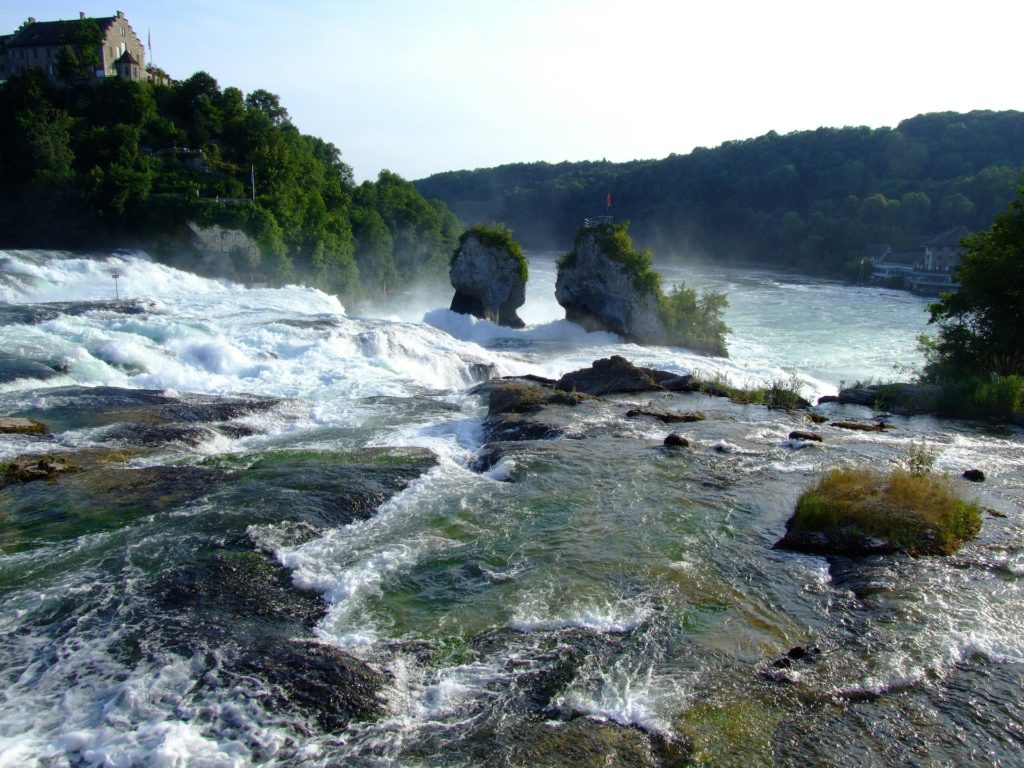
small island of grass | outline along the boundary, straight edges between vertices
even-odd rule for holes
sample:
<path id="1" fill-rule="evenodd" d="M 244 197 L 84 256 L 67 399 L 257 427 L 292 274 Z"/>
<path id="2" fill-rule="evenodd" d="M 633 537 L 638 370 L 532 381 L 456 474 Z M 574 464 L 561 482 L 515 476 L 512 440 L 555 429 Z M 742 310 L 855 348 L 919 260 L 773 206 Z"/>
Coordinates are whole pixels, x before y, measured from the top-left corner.
<path id="1" fill-rule="evenodd" d="M 776 547 L 818 554 L 842 554 L 846 555 L 904 553 L 914 556 L 952 554 L 981 530 L 981 516 L 979 506 L 960 498 L 947 477 L 926 472 L 897 469 L 888 474 L 865 468 L 844 468 L 831 471 L 800 497 L 793 515 L 787 524 L 787 531 Z"/>

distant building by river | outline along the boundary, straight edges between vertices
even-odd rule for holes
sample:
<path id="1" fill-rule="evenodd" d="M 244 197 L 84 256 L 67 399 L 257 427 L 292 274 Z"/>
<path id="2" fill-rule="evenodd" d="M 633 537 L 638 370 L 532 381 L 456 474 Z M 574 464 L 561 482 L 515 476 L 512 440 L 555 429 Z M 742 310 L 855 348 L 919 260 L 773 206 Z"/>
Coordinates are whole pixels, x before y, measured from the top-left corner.
<path id="1" fill-rule="evenodd" d="M 877 282 L 903 288 L 926 295 L 936 295 L 959 288 L 959 284 L 952 277 L 959 263 L 963 250 L 961 239 L 970 233 L 965 226 L 957 226 L 925 241 L 915 250 L 900 252 L 894 251 L 889 244 L 872 244 L 866 247 L 865 254 L 872 262 L 872 279 Z"/>
<path id="2" fill-rule="evenodd" d="M 58 53 L 65 45 L 77 49 L 78 29 L 80 24 L 90 21 L 97 25 L 102 36 L 96 48 L 98 54 L 97 63 L 92 73 L 92 79 L 117 78 L 138 81 L 152 81 L 166 84 L 170 79 L 162 71 L 146 64 L 146 50 L 122 11 L 116 11 L 116 16 L 92 18 L 80 13 L 78 20 L 39 21 L 31 17 L 16 31 L 7 35 L 0 35 L 0 81 L 31 68 L 39 68 L 51 79 L 58 80 Z"/>

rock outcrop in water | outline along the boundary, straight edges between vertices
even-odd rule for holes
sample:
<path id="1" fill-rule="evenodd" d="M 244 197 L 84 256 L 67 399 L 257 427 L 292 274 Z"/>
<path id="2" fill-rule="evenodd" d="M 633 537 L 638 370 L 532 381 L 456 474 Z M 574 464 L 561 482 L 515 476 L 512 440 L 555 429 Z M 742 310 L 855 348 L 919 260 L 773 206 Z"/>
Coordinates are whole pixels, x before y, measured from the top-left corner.
<path id="1" fill-rule="evenodd" d="M 515 311 L 525 302 L 525 288 L 527 277 L 527 263 L 519 246 L 506 228 L 495 226 L 477 226 L 464 233 L 451 263 L 450 274 L 451 283 L 456 291 L 450 307 L 452 311 L 471 315 L 513 328 L 523 328 L 524 324 Z"/>
<path id="2" fill-rule="evenodd" d="M 644 279 L 646 274 L 637 265 L 622 257 L 613 246 L 613 230 L 609 225 L 582 229 L 577 235 L 574 251 L 559 261 L 556 283 L 556 299 L 566 312 L 566 318 L 590 331 L 610 331 L 639 344 L 666 344 L 668 333 L 660 314 L 657 283 Z"/>

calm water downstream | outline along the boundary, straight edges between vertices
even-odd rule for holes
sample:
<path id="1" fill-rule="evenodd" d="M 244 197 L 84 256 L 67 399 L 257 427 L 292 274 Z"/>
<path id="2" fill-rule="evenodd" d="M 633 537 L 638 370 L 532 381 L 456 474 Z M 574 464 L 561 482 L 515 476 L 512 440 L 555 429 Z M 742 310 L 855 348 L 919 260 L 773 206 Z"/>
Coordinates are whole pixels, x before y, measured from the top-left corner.
<path id="1" fill-rule="evenodd" d="M 558 376 L 612 354 L 667 370 L 719 372 L 740 384 L 797 376 L 809 398 L 833 392 L 840 381 L 898 377 L 892 367 L 919 364 L 915 337 L 926 329 L 925 300 L 907 294 L 766 272 L 679 267 L 664 269 L 665 279 L 726 291 L 731 359 L 715 360 L 676 349 L 639 347 L 565 323 L 553 298 L 554 262 L 541 254 L 533 259 L 522 332 L 448 313 L 445 297 L 406 296 L 363 317 L 350 316 L 334 298 L 306 288 L 250 290 L 177 272 L 135 255 L 87 259 L 49 252 L 0 252 L 0 415 L 38 417 L 50 435 L 0 435 L 0 462 L 26 455 L 71 455 L 86 471 L 0 489 L 0 766 L 80 766 L 987 765 L 1019 765 L 1024 738 L 1024 538 L 1024 439 L 1020 430 L 966 422 L 894 418 L 891 433 L 854 433 L 823 426 L 824 443 L 800 448 L 787 439 L 807 418 L 690 393 L 613 398 L 580 410 L 567 439 L 522 442 L 482 473 L 473 467 L 484 448 L 485 402 L 468 390 L 489 374 Z M 829 466 L 899 462 L 922 440 L 935 451 L 937 472 L 984 468 L 988 481 L 962 489 L 989 509 L 980 538 L 952 558 L 831 560 L 773 550 L 799 493 Z M 630 406 L 649 403 L 708 416 L 682 430 L 693 446 L 681 454 L 660 450 L 665 424 L 624 417 Z M 110 300 L 116 268 L 126 295 L 144 300 L 138 312 L 41 308 L 40 303 Z M 870 419 L 868 408 L 822 406 L 822 415 Z M 812 649 L 806 658 L 780 661 L 796 645 Z"/>

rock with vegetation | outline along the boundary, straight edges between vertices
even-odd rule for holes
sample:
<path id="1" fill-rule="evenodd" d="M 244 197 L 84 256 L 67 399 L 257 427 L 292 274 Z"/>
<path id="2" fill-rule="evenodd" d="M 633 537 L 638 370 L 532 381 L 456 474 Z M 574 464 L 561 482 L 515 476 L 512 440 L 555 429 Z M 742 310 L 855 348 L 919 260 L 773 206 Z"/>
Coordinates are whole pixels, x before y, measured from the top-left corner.
<path id="1" fill-rule="evenodd" d="M 17 417 L 0 417 L 0 434 L 42 434 L 46 432 L 46 428 L 44 424 L 33 419 Z"/>
<path id="2" fill-rule="evenodd" d="M 5 464 L 0 463 L 0 486 L 7 484 L 24 483 L 42 479 L 53 479 L 64 473 L 81 471 L 81 468 L 66 456 L 57 456 L 48 455 L 39 457 L 24 457 Z"/>
<path id="3" fill-rule="evenodd" d="M 452 257 L 450 271 L 451 282 L 456 292 L 450 307 L 452 311 L 471 315 L 513 328 L 521 328 L 525 325 L 515 312 L 525 301 L 525 287 L 528 276 L 527 262 L 519 245 L 512 236 L 511 230 L 501 225 L 477 225 L 463 233 Z"/>
<path id="4" fill-rule="evenodd" d="M 653 268 L 650 251 L 636 252 L 627 232 L 627 223 L 580 227 L 577 233 L 573 250 L 559 261 L 556 283 L 556 299 L 566 312 L 566 318 L 591 331 L 610 331 L 639 344 L 683 346 L 709 355 L 726 356 L 725 335 L 729 330 L 720 316 L 727 303 L 723 294 L 706 292 L 699 298 L 694 290 L 681 285 L 667 295 L 662 290 L 660 276 Z"/>
<path id="5" fill-rule="evenodd" d="M 845 468 L 831 471 L 800 497 L 793 515 L 787 523 L 786 533 L 775 547 L 817 554 L 857 555 L 903 553 L 915 556 L 951 554 L 980 531 L 981 515 L 978 505 L 961 498 L 954 490 L 948 478 L 925 471 L 897 469 L 887 475 L 868 468 Z"/>
<path id="6" fill-rule="evenodd" d="M 690 377 L 664 371 L 636 366 L 618 354 L 610 357 L 597 360 L 589 367 L 565 374 L 553 385 L 558 389 L 598 396 L 655 391 L 687 391 L 690 381 Z"/>

